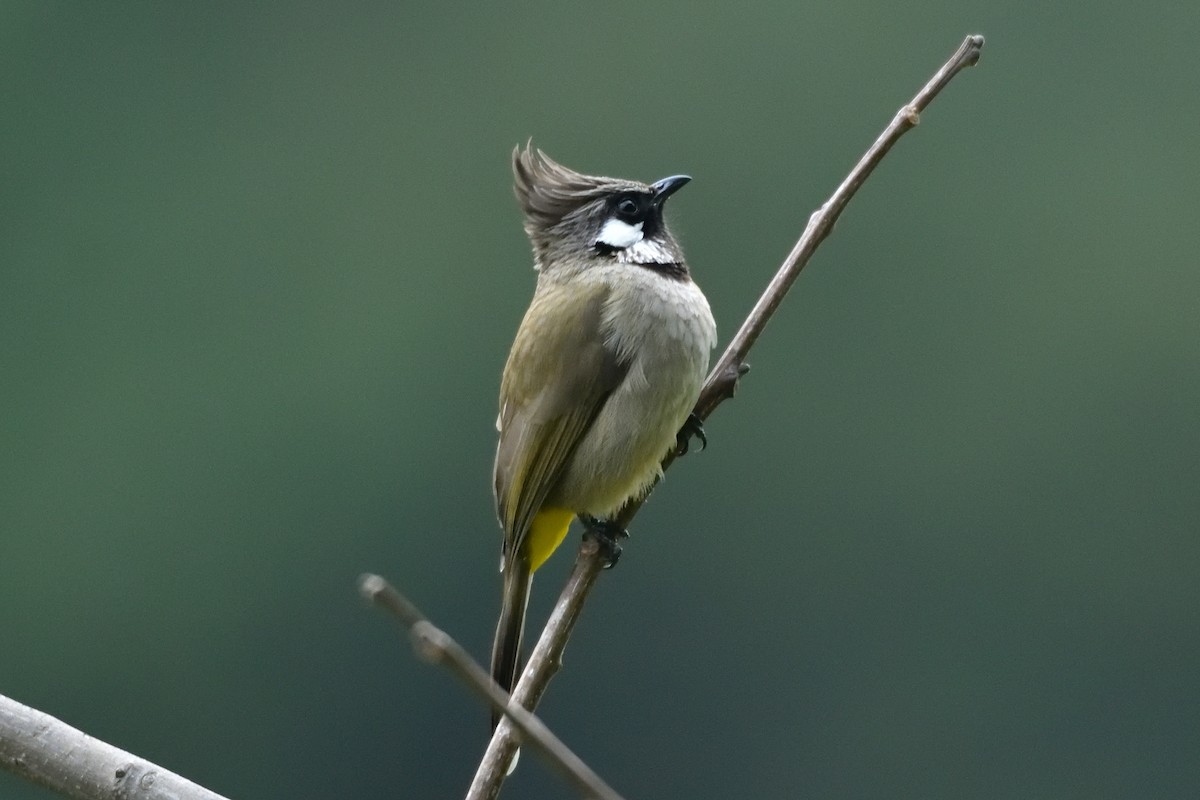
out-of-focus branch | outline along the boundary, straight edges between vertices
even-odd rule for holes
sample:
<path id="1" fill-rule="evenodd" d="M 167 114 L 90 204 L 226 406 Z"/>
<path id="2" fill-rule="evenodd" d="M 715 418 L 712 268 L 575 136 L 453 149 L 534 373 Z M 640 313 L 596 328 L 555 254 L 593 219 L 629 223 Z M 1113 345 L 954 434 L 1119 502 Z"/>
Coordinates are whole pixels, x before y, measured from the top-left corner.
<path id="1" fill-rule="evenodd" d="M 549 730 L 545 724 L 522 705 L 510 702 L 509 695 L 494 682 L 489 674 L 449 635 L 435 626 L 403 595 L 380 576 L 367 574 L 360 577 L 360 592 L 366 599 L 388 611 L 408 628 L 414 649 L 420 658 L 431 663 L 444 665 L 472 690 L 495 708 L 503 712 L 520 733 L 524 741 L 543 756 L 586 796 L 606 800 L 621 800 L 620 796 Z"/>
<path id="2" fill-rule="evenodd" d="M 733 396 L 739 379 L 748 369 L 744 360 L 794 281 L 829 232 L 854 194 L 900 137 L 919 123 L 919 115 L 961 69 L 977 64 L 985 38 L 972 34 L 911 100 L 902 107 L 826 202 L 810 216 L 805 230 L 706 379 L 693 413 L 704 421 L 720 403 Z M 535 708 L 560 663 L 561 654 L 588 593 L 602 567 L 603 558 L 595 544 L 585 539 L 568 582 L 513 692 L 512 698 L 527 708 Z M 505 718 L 497 728 L 484 755 L 466 800 L 491 800 L 498 795 L 509 762 L 518 744 L 513 726 Z M 628 503 L 617 516 L 616 523 L 626 528 L 644 502 L 644 497 Z M 674 452 L 662 462 L 664 471 L 675 460 Z"/>
<path id="3" fill-rule="evenodd" d="M 116 797 L 131 800 L 160 800 L 165 797 L 180 800 L 227 800 L 221 796 L 174 773 L 97 739 L 51 716 L 0 695 L 0 766 L 32 782 L 78 800 L 111 800 Z"/>

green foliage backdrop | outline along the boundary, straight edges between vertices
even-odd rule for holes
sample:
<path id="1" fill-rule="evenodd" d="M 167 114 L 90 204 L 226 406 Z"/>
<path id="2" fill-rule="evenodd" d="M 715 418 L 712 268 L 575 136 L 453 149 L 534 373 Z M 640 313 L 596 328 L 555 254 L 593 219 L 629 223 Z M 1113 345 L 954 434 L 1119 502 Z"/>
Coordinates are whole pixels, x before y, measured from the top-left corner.
<path id="1" fill-rule="evenodd" d="M 969 32 L 989 37 L 980 67 L 959 77 L 866 185 L 760 342 L 740 395 L 709 421 L 710 449 L 679 464 L 639 518 L 620 568 L 602 578 L 543 710 L 549 724 L 627 797 L 1195 798 L 1200 792 L 1200 328 L 1197 238 L 1200 107 L 1193 53 L 1200 10 L 1157 0 L 1144 4 L 948 3 L 533 3 L 4 3 L 0 24 L 0 690 L 235 798 L 459 797 L 485 744 L 486 712 L 446 675 L 418 663 L 386 619 L 360 606 L 353 583 L 361 570 L 383 572 L 482 659 L 498 607 L 498 544 L 488 488 L 498 374 L 534 280 L 510 185 L 509 150 L 529 137 L 573 168 L 647 179 L 685 171 L 696 178 L 672 203 L 673 217 L 726 341 L 808 218 L 893 113 Z M 529 758 L 508 788 L 513 797 L 564 797 L 569 790 Z M 544 614 L 571 560 L 560 554 L 538 577 L 533 619 Z M 0 773 L 0 796 L 48 796 Z"/>

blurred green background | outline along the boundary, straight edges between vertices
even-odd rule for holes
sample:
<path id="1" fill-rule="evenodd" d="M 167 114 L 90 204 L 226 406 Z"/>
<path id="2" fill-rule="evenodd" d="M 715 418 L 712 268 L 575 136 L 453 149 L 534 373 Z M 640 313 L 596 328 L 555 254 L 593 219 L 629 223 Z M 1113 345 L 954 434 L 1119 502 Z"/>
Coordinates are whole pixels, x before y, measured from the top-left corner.
<path id="1" fill-rule="evenodd" d="M 463 794 L 486 740 L 486 712 L 449 675 L 418 662 L 389 620 L 359 603 L 354 579 L 367 569 L 387 575 L 481 659 L 485 660 L 500 596 L 490 477 L 498 374 L 535 280 L 510 185 L 509 150 L 527 137 L 578 170 L 650 180 L 683 171 L 696 178 L 672 203 L 673 220 L 718 320 L 724 345 L 815 209 L 890 118 L 969 32 L 989 37 L 980 66 L 958 77 L 866 184 L 756 347 L 740 395 L 709 420 L 709 450 L 681 461 L 638 519 L 620 568 L 603 576 L 542 709 L 548 724 L 627 797 L 1195 798 L 1200 795 L 1200 310 L 1196 7 L 1179 3 L 552 4 L 4 3 L 0 32 L 0 691 L 235 798 L 454 797 Z M 571 790 L 528 757 L 505 796 L 565 798 Z M 539 573 L 532 619 L 542 619 L 572 561 L 564 552 Z M 47 793 L 0 773 L 0 797 L 47 798 Z"/>

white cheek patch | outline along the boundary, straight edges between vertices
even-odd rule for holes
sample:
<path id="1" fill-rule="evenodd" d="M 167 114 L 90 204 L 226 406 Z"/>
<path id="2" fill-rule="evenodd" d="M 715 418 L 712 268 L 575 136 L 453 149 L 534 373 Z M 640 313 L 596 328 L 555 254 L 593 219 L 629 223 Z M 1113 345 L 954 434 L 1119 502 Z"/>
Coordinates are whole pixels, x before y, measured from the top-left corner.
<path id="1" fill-rule="evenodd" d="M 642 229 L 644 223 L 639 222 L 635 225 L 631 225 L 616 218 L 611 218 L 603 225 L 596 242 L 616 249 L 621 250 L 642 241 L 644 235 Z"/>

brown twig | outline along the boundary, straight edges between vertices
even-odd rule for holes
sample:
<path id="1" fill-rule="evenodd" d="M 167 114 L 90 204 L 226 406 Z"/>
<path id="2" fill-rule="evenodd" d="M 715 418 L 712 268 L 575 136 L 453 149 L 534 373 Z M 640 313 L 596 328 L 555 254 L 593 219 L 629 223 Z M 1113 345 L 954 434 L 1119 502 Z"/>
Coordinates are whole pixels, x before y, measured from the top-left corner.
<path id="1" fill-rule="evenodd" d="M 389 612 L 409 629 L 414 649 L 420 658 L 428 662 L 445 665 L 471 689 L 495 708 L 503 712 L 520 733 L 524 741 L 540 753 L 585 796 L 608 800 L 622 800 L 620 796 L 610 787 L 523 705 L 510 702 L 510 696 L 498 686 L 484 669 L 449 635 L 435 626 L 403 595 L 380 576 L 368 574 L 359 578 L 360 593 L 369 601 Z"/>
<path id="2" fill-rule="evenodd" d="M 706 379 L 693 413 L 704 421 L 720 403 L 733 396 L 739 379 L 747 370 L 745 358 L 804 266 L 832 228 L 851 198 L 899 138 L 919 123 L 919 115 L 959 71 L 978 62 L 985 38 L 972 34 L 913 98 L 897 112 L 893 119 L 829 198 L 809 219 L 805 230 Z M 535 708 L 558 667 L 564 647 L 585 600 L 603 564 L 597 547 L 585 539 L 570 577 L 512 695 L 524 708 Z M 466 800 L 491 800 L 497 796 L 505 775 L 505 769 L 517 747 L 515 733 L 507 718 L 498 726 L 480 764 Z M 628 503 L 617 516 L 616 523 L 626 528 L 644 502 L 645 497 Z M 675 457 L 673 452 L 662 462 L 664 471 Z"/>

